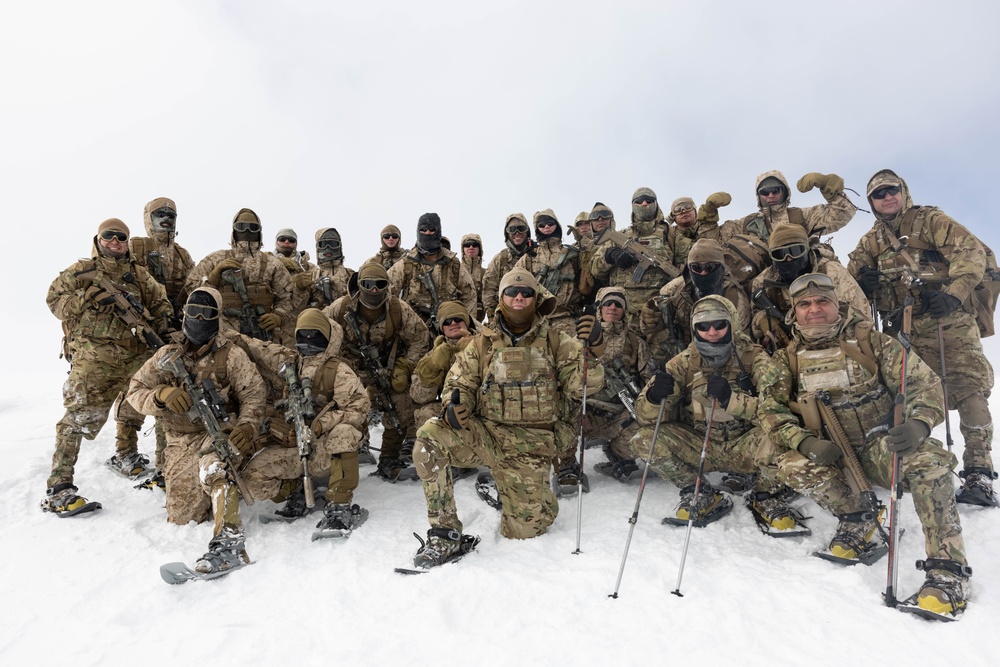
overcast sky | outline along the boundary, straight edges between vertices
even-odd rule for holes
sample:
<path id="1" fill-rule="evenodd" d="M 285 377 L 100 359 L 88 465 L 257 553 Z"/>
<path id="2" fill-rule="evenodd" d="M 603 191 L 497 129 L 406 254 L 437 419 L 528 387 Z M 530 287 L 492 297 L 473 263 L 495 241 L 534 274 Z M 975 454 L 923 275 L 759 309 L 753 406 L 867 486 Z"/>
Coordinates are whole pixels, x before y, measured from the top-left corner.
<path id="1" fill-rule="evenodd" d="M 734 195 L 723 220 L 752 213 L 755 175 L 778 168 L 793 182 L 808 171 L 837 172 L 860 194 L 874 171 L 889 166 L 908 181 L 916 203 L 939 206 L 999 249 L 992 195 L 998 176 L 998 6 L 991 2 L 437 2 L 91 1 L 38 1 L 7 6 L 0 21 L 2 168 L 4 227 L 18 235 L 2 274 L 19 323 L 27 321 L 31 355 L 25 355 L 23 327 L 3 327 L 4 369 L 58 368 L 59 325 L 43 304 L 49 283 L 78 257 L 87 255 L 98 223 L 119 216 L 140 234 L 143 204 L 161 195 L 178 202 L 180 241 L 197 259 L 228 244 L 232 215 L 244 206 L 260 214 L 268 247 L 278 229 L 291 225 L 311 252 L 315 229 L 333 225 L 343 234 L 348 265 L 355 267 L 377 249 L 378 230 L 392 222 L 410 246 L 419 214 L 436 210 L 453 242 L 471 230 L 483 234 L 487 258 L 500 249 L 505 215 L 552 207 L 564 225 L 599 199 L 612 207 L 624 227 L 632 191 L 652 186 L 664 203 L 684 194 L 700 201 L 718 189 Z M 843 260 L 872 220 L 861 212 L 833 241 Z M 819 192 L 793 193 L 794 206 L 822 204 Z"/>

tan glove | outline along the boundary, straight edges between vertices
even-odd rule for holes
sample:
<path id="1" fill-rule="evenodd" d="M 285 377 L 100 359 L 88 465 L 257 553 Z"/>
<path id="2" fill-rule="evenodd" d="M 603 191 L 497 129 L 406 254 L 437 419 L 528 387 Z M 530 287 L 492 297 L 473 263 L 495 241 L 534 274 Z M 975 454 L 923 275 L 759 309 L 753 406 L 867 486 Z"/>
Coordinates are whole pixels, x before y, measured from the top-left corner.
<path id="1" fill-rule="evenodd" d="M 303 272 L 294 274 L 291 278 L 295 288 L 301 291 L 309 290 L 312 287 L 314 280 L 311 272 Z"/>
<path id="2" fill-rule="evenodd" d="M 452 393 L 451 400 L 445 408 L 444 415 L 446 421 L 454 430 L 462 430 L 467 427 L 469 419 L 469 413 L 467 408 L 460 403 L 460 393 L 458 389 L 454 389 Z"/>
<path id="3" fill-rule="evenodd" d="M 159 385 L 154 392 L 154 400 L 168 409 L 172 412 L 180 414 L 186 413 L 193 405 L 192 399 L 188 393 L 181 388 L 167 385 Z"/>
<path id="4" fill-rule="evenodd" d="M 798 451 L 818 465 L 831 465 L 837 461 L 841 456 L 841 452 L 838 446 L 832 441 L 812 436 L 808 436 L 798 444 Z"/>
<path id="5" fill-rule="evenodd" d="M 823 175 L 817 172 L 811 172 L 800 178 L 796 186 L 800 192 L 805 193 L 816 187 L 820 188 L 824 197 L 828 202 L 836 196 L 843 193 L 844 187 L 844 180 L 836 174 Z"/>
<path id="6" fill-rule="evenodd" d="M 699 207 L 697 219 L 700 221 L 717 223 L 719 220 L 718 209 L 730 204 L 732 199 L 730 194 L 721 191 L 709 195 L 703 205 Z"/>
<path id="7" fill-rule="evenodd" d="M 229 435 L 229 439 L 233 446 L 237 448 L 242 454 L 251 454 L 253 450 L 253 440 L 256 433 L 255 427 L 249 423 L 244 422 L 237 425 Z"/>
<path id="8" fill-rule="evenodd" d="M 281 327 L 285 319 L 281 315 L 274 313 L 267 313 L 260 316 L 259 321 L 260 327 L 266 332 L 270 332 Z"/>
<path id="9" fill-rule="evenodd" d="M 226 258 L 215 267 L 211 271 L 208 276 L 208 282 L 212 285 L 218 287 L 222 279 L 222 273 L 227 270 L 234 269 L 241 269 L 242 265 L 236 258 Z"/>
<path id="10" fill-rule="evenodd" d="M 294 259 L 281 255 L 277 255 L 279 260 L 290 273 L 299 273 L 302 269 Z"/>
<path id="11" fill-rule="evenodd" d="M 441 341 L 435 346 L 433 350 L 421 359 L 416 366 L 415 373 L 422 384 L 428 387 L 434 387 L 443 381 L 445 373 L 450 369 L 453 357 L 451 347 L 442 337 Z"/>
<path id="12" fill-rule="evenodd" d="M 399 393 L 403 393 L 408 389 L 413 368 L 412 364 L 406 357 L 396 358 L 391 375 L 391 386 L 394 392 Z"/>

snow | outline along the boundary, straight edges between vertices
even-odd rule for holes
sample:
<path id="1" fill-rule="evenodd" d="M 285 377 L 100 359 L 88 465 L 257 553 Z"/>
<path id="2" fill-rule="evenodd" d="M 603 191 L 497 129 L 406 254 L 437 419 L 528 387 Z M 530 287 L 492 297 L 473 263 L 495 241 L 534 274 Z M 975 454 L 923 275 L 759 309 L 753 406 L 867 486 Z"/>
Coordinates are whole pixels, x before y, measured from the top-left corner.
<path id="1" fill-rule="evenodd" d="M 809 555 L 827 543 L 837 522 L 807 500 L 795 503 L 812 516 L 810 537 L 779 540 L 761 535 L 741 503 L 719 523 L 693 530 L 679 597 L 674 595 L 685 531 L 659 523 L 676 504 L 677 488 L 656 478 L 647 483 L 617 599 L 612 598 L 639 486 L 590 473 L 591 492 L 583 498 L 582 553 L 575 555 L 578 499 L 563 500 L 559 518 L 546 535 L 522 542 L 499 536 L 499 514 L 476 497 L 473 477 L 456 482 L 457 501 L 466 532 L 483 536 L 477 551 L 460 562 L 420 576 L 395 575 L 393 567 L 408 566 L 418 543 L 410 533 L 426 533 L 425 505 L 419 483 L 389 484 L 368 475 L 374 466 L 364 466 L 355 500 L 370 510 L 370 519 L 348 540 L 309 541 L 316 519 L 262 525 L 255 516 L 272 505 L 266 501 L 242 507 L 252 565 L 216 581 L 169 587 L 159 578 L 158 565 L 177 559 L 191 564 L 207 548 L 211 524 L 179 526 L 166 524 L 163 492 L 140 490 L 102 465 L 114 451 L 112 423 L 82 449 L 76 477 L 82 494 L 105 505 L 101 512 L 64 520 L 38 510 L 50 464 L 55 421 L 62 415 L 59 374 L 7 375 L 0 394 L 0 421 L 2 425 L 0 502 L 7 510 L 0 532 L 2 622 L 0 664 L 185 665 L 210 660 L 213 665 L 343 664 L 610 665 L 669 660 L 767 665 L 850 664 L 992 664 L 989 636 L 1000 618 L 997 511 L 960 507 L 975 587 L 969 610 L 958 623 L 934 624 L 881 606 L 887 562 L 844 569 Z M 908 496 L 903 501 L 899 591 L 905 597 L 916 590 L 924 577 L 911 564 L 924 556 L 919 524 Z M 139 449 L 153 456 L 152 420 L 147 420 Z M 587 451 L 587 469 L 604 457 L 594 449 Z M 957 448 L 962 446 L 956 413 L 951 413 Z M 933 434 L 943 440 L 943 424 Z"/>

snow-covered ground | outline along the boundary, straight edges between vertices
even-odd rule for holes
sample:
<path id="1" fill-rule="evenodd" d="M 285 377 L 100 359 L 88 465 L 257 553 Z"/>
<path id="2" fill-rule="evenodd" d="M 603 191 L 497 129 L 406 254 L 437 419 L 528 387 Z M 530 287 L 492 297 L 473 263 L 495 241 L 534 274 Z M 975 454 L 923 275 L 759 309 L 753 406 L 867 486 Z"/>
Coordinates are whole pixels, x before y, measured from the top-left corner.
<path id="1" fill-rule="evenodd" d="M 109 423 L 96 441 L 84 444 L 76 474 L 81 493 L 104 504 L 102 512 L 64 520 L 38 510 L 49 470 L 55 422 L 61 414 L 61 375 L 6 376 L 0 393 L 2 526 L 1 531 L 0 664 L 140 665 L 424 664 L 517 665 L 623 665 L 681 660 L 702 664 L 801 665 L 820 664 L 995 665 L 990 637 L 1000 619 L 1000 565 L 998 561 L 1000 511 L 960 508 L 974 578 L 971 607 L 959 623 L 935 624 L 884 607 L 885 559 L 871 567 L 842 568 L 809 556 L 829 540 L 836 522 L 805 499 L 796 502 L 812 519 L 812 537 L 780 540 L 761 536 L 742 504 L 720 522 L 693 533 L 679 598 L 674 594 L 685 530 L 659 524 L 676 503 L 677 489 L 655 478 L 646 487 L 618 598 L 611 600 L 639 485 L 626 486 L 594 472 L 583 504 L 582 553 L 575 556 L 577 499 L 562 503 L 560 517 L 544 537 L 516 542 L 499 537 L 499 514 L 477 499 L 471 478 L 457 482 L 457 499 L 465 531 L 483 537 L 477 553 L 418 578 L 394 574 L 393 567 L 408 565 L 418 544 L 411 532 L 426 533 L 425 507 L 419 483 L 389 484 L 367 475 L 374 467 L 364 466 L 356 500 L 372 512 L 368 522 L 347 541 L 309 541 L 315 520 L 263 525 L 255 518 L 270 502 L 243 508 L 249 554 L 256 563 L 218 581 L 166 586 L 157 567 L 171 560 L 191 561 L 205 551 L 211 525 L 167 525 L 161 492 L 140 491 L 102 466 L 113 451 L 113 428 Z M 900 594 L 915 592 L 923 578 L 912 562 L 924 556 L 920 528 L 908 497 L 902 507 Z M 150 419 L 139 448 L 151 456 L 154 446 Z M 588 450 L 588 468 L 602 457 L 598 450 Z M 952 416 L 958 448 L 957 413 Z"/>

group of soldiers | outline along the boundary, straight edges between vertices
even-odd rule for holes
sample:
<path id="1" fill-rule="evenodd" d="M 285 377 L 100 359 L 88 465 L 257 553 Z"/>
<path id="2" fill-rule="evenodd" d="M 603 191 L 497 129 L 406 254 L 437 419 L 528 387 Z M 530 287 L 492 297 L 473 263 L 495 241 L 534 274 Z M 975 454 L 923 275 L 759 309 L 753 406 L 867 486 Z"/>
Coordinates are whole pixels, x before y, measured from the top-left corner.
<path id="1" fill-rule="evenodd" d="M 168 522 L 215 520 L 212 539 L 196 570 L 210 574 L 248 562 L 238 504 L 264 498 L 282 504 L 275 514 L 289 521 L 316 510 L 313 482 L 326 486 L 320 531 L 345 537 L 369 516 L 353 499 L 363 461 L 384 481 L 421 480 L 431 528 L 413 560 L 417 567 L 434 567 L 473 549 L 476 539 L 463 534 L 453 494 L 455 479 L 478 470 L 477 491 L 502 512 L 501 534 L 515 539 L 540 536 L 557 517 L 559 496 L 590 490 L 581 461 L 585 446 L 599 444 L 607 457 L 593 469 L 628 484 L 648 468 L 681 489 L 673 521 L 705 526 L 726 514 L 740 492 L 762 531 L 779 537 L 809 532 L 790 499 L 805 495 L 840 519 L 827 556 L 847 562 L 869 562 L 879 555 L 882 513 L 870 485 L 891 486 L 896 461 L 925 531 L 927 581 L 913 599 L 933 613 L 958 614 L 967 606 L 969 574 L 956 502 L 996 507 L 989 396 L 994 376 L 979 339 L 992 333 L 993 279 L 989 251 L 964 227 L 935 207 L 913 205 L 906 183 L 889 169 L 874 174 L 865 192 L 876 219 L 843 266 L 824 236 L 844 228 L 857 211 L 836 174 L 807 173 L 796 184 L 802 194 L 818 187 L 826 204 L 792 208 L 790 183 L 776 170 L 756 178 L 757 212 L 721 223 L 719 212 L 732 198 L 718 191 L 698 207 L 691 197 L 676 198 L 665 214 L 653 189 L 639 188 L 632 196 L 630 226 L 619 232 L 612 210 L 600 201 L 564 229 L 552 209 L 506 216 L 503 249 L 484 266 L 481 236 L 467 233 L 453 253 L 435 212 L 419 216 L 414 247 L 407 250 L 395 224 L 381 230 L 379 251 L 356 271 L 345 267 L 340 234 L 331 227 L 315 232 L 315 265 L 291 228 L 278 231 L 273 252 L 265 251 L 261 220 L 248 208 L 233 217 L 230 247 L 195 262 L 175 241 L 177 207 L 169 198 L 154 199 L 144 209 L 145 237 L 134 237 L 118 218 L 100 223 L 90 257 L 69 267 L 51 285 L 47 304 L 63 324 L 71 366 L 43 510 L 69 517 L 101 507 L 76 494 L 74 468 L 82 438 L 94 439 L 114 408 L 117 452 L 106 462 L 117 473 L 166 488 Z M 965 442 L 961 488 L 955 494 L 949 420 L 947 449 L 929 433 L 955 408 Z M 156 419 L 155 469 L 137 447 L 137 432 L 148 414 Z M 369 429 L 380 418 L 384 430 L 377 462 L 370 458 Z M 717 487 L 704 478 L 707 472 L 725 473 Z"/>

